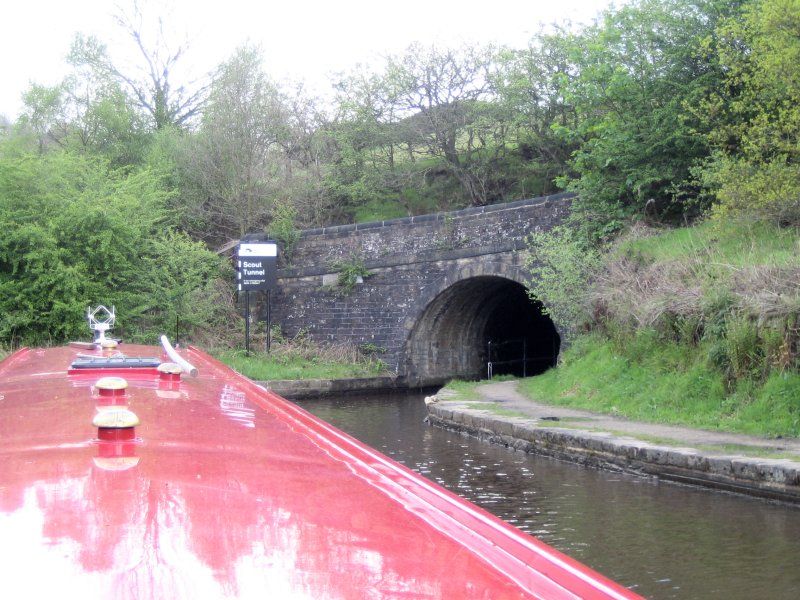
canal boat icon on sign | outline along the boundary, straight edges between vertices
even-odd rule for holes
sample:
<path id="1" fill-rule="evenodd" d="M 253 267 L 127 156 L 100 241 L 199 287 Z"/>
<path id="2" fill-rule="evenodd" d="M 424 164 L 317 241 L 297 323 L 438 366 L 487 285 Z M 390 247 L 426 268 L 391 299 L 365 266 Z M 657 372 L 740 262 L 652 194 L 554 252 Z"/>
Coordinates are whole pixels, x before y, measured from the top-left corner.
<path id="1" fill-rule="evenodd" d="M 273 241 L 248 241 L 243 240 L 237 248 L 237 286 L 239 291 L 263 290 L 262 291 L 273 289 L 276 283 L 277 259 L 277 244 Z"/>

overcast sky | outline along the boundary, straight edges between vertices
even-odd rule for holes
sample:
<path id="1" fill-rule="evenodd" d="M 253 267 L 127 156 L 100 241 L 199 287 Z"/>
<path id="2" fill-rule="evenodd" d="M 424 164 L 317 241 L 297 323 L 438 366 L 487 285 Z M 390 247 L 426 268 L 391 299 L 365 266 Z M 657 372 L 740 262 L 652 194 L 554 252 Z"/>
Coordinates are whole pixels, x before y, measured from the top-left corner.
<path id="1" fill-rule="evenodd" d="M 198 75 L 212 70 L 238 46 L 248 41 L 263 47 L 267 71 L 276 79 L 288 78 L 307 81 L 312 89 L 324 89 L 329 73 L 345 71 L 357 63 L 376 63 L 382 55 L 400 52 L 412 42 L 456 44 L 496 42 L 521 47 L 542 25 L 567 19 L 577 22 L 589 22 L 610 2 L 603 0 L 404 0 L 395 3 L 376 0 L 286 0 L 280 3 L 269 0 L 171 0 L 146 0 L 142 3 L 146 16 L 162 15 L 176 44 L 188 39 L 187 67 L 191 66 Z M 100 37 L 120 61 L 131 53 L 111 15 L 132 6 L 132 1 L 90 0 L 10 0 L 0 10 L 0 114 L 13 119 L 21 112 L 21 95 L 32 82 L 50 85 L 57 83 L 70 70 L 64 59 L 76 32 Z"/>

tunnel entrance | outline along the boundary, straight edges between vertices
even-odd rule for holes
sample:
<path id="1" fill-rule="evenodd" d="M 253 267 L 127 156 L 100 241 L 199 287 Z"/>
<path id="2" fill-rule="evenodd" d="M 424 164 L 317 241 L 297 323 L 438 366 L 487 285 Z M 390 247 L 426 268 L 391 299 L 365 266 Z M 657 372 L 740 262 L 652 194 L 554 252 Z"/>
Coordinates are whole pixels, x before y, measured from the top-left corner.
<path id="1" fill-rule="evenodd" d="M 522 285 L 517 284 L 504 291 L 502 299 L 492 312 L 487 323 L 484 337 L 486 341 L 486 362 L 490 364 L 492 373 L 496 375 L 509 374 L 517 376 L 528 376 L 540 374 L 556 364 L 560 343 L 560 339 L 551 319 L 543 313 L 543 306 L 540 302 L 530 299 Z"/>
<path id="2" fill-rule="evenodd" d="M 454 377 L 476 379 L 487 377 L 487 364 L 492 361 L 493 374 L 536 375 L 555 365 L 560 347 L 560 337 L 551 319 L 542 313 L 542 304 L 530 299 L 523 285 L 511 280 L 494 276 L 480 276 L 460 281 L 439 294 L 427 307 L 412 331 L 408 346 L 408 377 L 420 385 L 435 384 Z"/>

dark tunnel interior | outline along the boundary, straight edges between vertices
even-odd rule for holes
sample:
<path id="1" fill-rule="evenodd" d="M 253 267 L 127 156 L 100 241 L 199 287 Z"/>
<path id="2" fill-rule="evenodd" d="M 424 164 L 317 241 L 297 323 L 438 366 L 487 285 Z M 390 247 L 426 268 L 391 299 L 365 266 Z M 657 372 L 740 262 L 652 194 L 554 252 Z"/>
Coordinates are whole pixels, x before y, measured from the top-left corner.
<path id="1" fill-rule="evenodd" d="M 530 299 L 524 286 L 512 280 L 495 276 L 479 276 L 457 282 L 438 295 L 428 306 L 412 331 L 408 345 L 409 376 L 420 384 L 437 383 L 456 377 L 472 379 L 486 378 L 489 374 L 537 375 L 556 364 L 561 341 L 553 321 L 543 312 L 541 303 Z"/>
<path id="2" fill-rule="evenodd" d="M 504 288 L 498 293 L 499 299 L 490 314 L 484 330 L 484 340 L 487 366 L 491 364 L 492 375 L 510 374 L 517 376 L 530 376 L 539 374 L 556 365 L 560 344 L 560 338 L 551 319 L 543 313 L 543 307 L 541 303 L 530 298 L 522 286 L 515 283 Z"/>

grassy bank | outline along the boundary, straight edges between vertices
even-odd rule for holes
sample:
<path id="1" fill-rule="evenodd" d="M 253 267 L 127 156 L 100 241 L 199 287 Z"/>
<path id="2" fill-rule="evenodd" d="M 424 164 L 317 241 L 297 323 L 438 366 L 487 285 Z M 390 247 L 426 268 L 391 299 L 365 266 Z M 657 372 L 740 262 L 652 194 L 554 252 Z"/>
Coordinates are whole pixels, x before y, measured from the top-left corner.
<path id="1" fill-rule="evenodd" d="M 590 291 L 581 300 L 588 308 L 586 325 L 564 354 L 559 368 L 520 383 L 521 391 L 537 401 L 589 409 L 635 419 L 770 436 L 800 436 L 800 233 L 796 227 L 780 227 L 766 222 L 714 221 L 669 231 L 636 226 L 603 257 L 603 265 L 584 287 Z"/>
<path id="2" fill-rule="evenodd" d="M 273 380 L 318 379 L 337 379 L 386 375 L 385 366 L 379 361 L 367 359 L 356 361 L 337 360 L 323 357 L 289 356 L 279 353 L 252 353 L 247 357 L 242 350 L 227 350 L 214 353 L 217 358 L 249 378 L 260 381 Z"/>
<path id="3" fill-rule="evenodd" d="M 733 389 L 727 390 L 724 376 L 706 363 L 702 347 L 697 351 L 677 343 L 665 342 L 652 332 L 641 332 L 620 346 L 598 334 L 582 336 L 564 353 L 562 365 L 539 376 L 522 380 L 518 386 L 522 393 L 539 402 L 586 409 L 641 420 L 768 436 L 800 436 L 800 374 L 772 372 L 764 381 L 748 379 L 740 381 Z"/>

